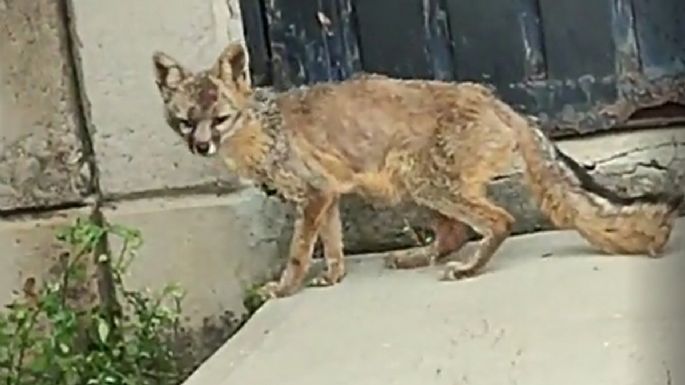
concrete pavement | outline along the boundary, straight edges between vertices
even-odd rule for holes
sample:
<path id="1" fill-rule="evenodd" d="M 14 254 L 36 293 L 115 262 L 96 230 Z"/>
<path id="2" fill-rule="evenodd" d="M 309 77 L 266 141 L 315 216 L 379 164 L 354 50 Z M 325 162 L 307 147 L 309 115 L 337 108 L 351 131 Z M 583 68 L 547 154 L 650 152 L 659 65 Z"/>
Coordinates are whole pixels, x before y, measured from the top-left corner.
<path id="1" fill-rule="evenodd" d="M 666 254 L 662 259 L 620 256 L 602 256 L 595 253 L 573 232 L 548 232 L 515 237 L 508 240 L 492 261 L 486 273 L 475 278 L 458 282 L 438 282 L 438 267 L 409 271 L 387 271 L 376 257 L 351 258 L 348 277 L 341 284 L 331 288 L 309 288 L 292 297 L 272 301 L 263 306 L 242 329 L 188 379 L 185 385 L 390 385 L 491 385 L 513 384 L 530 385 L 668 385 L 685 383 L 685 338 L 681 337 L 685 313 L 684 285 L 685 269 L 685 219 L 680 219 Z"/>

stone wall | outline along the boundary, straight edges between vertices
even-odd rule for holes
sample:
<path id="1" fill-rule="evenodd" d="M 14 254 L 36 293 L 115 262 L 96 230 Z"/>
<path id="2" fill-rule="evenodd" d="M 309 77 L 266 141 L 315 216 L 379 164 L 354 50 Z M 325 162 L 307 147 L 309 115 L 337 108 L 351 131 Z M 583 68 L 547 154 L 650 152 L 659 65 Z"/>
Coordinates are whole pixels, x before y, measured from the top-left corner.
<path id="1" fill-rule="evenodd" d="M 58 2 L 49 0 L 23 1 L 0 1 L 0 82 L 2 86 L 0 94 L 0 147 L 0 207 L 5 210 L 10 209 L 60 205 L 68 203 L 80 202 L 88 192 L 90 172 L 84 161 L 84 150 L 81 138 L 81 125 L 66 32 Z"/>
<path id="2" fill-rule="evenodd" d="M 226 42 L 243 39 L 238 0 L 126 0 L 103 2 L 88 0 L 0 0 L 0 189 L 0 251 L 0 303 L 5 303 L 27 277 L 44 276 L 55 264 L 59 251 L 53 231 L 80 215 L 90 215 L 97 206 L 107 221 L 128 225 L 142 230 L 145 242 L 128 278 L 132 286 L 157 288 L 176 281 L 187 290 L 184 324 L 209 352 L 231 333 L 244 311 L 242 300 L 245 288 L 278 270 L 290 232 L 289 208 L 250 189 L 242 188 L 218 161 L 193 158 L 163 122 L 160 102 L 152 77 L 151 52 L 162 49 L 195 69 L 209 65 Z M 584 162 L 595 162 L 602 173 L 613 173 L 610 181 L 631 189 L 641 189 L 637 176 L 655 185 L 681 185 L 685 159 L 685 129 L 675 128 L 575 140 L 560 144 L 568 153 Z M 344 222 L 346 250 L 351 253 L 374 251 L 413 244 L 414 233 L 427 225 L 424 211 L 411 207 L 375 211 L 353 196 L 344 200 Z M 518 217 L 517 233 L 547 226 L 530 202 L 515 167 L 493 185 L 493 195 Z"/>

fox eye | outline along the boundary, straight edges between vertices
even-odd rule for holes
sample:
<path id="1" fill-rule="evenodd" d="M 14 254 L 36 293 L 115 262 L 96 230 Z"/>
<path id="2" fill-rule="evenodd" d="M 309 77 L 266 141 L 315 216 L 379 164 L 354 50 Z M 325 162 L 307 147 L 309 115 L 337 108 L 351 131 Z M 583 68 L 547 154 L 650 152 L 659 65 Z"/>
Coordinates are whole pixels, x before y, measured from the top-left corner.
<path id="1" fill-rule="evenodd" d="M 229 115 L 224 115 L 220 116 L 213 118 L 213 125 L 215 126 L 223 124 L 229 117 Z"/>
<path id="2" fill-rule="evenodd" d="M 185 135 L 190 133 L 191 132 L 193 127 L 192 122 L 191 122 L 187 119 L 178 119 L 178 126 L 181 133 Z"/>

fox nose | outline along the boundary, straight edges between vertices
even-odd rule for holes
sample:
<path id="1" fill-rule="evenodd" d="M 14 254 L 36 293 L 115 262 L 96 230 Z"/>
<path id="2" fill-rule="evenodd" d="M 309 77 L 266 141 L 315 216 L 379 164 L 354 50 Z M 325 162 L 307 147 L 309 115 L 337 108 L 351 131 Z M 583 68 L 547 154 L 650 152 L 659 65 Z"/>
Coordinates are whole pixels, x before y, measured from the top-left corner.
<path id="1" fill-rule="evenodd" d="M 209 151 L 210 147 L 210 143 L 208 142 L 196 142 L 195 144 L 195 148 L 198 153 L 202 155 L 207 155 Z"/>

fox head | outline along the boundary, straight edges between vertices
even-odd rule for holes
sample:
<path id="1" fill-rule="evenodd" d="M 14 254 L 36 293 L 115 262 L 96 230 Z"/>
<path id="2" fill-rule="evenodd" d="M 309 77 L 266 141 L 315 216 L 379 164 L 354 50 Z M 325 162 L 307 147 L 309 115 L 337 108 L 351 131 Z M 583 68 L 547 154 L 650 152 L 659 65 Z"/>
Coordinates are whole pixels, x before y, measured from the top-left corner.
<path id="1" fill-rule="evenodd" d="M 192 153 L 207 156 L 215 154 L 221 142 L 231 136 L 235 131 L 241 116 L 241 112 L 246 103 L 250 93 L 245 66 L 245 51 L 240 43 L 232 43 L 225 48 L 211 68 L 194 73 L 166 54 L 158 51 L 153 54 L 155 80 L 164 104 L 164 115 L 168 124 L 187 144 Z"/>

